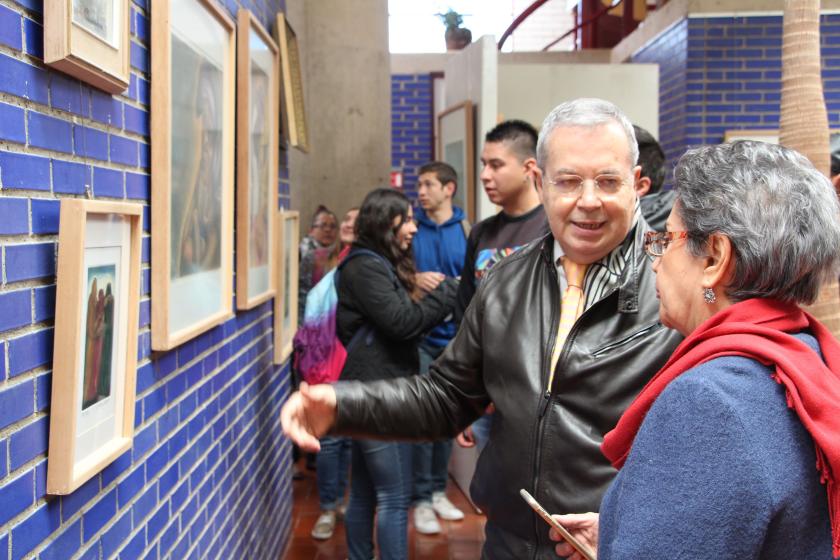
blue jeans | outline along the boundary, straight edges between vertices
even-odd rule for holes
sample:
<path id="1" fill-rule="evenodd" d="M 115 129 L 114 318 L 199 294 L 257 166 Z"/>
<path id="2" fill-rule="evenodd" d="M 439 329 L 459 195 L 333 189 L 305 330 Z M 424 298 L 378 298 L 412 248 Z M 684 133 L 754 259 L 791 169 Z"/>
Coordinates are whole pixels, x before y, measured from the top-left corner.
<path id="1" fill-rule="evenodd" d="M 411 475 L 411 444 L 369 440 L 352 440 L 352 469 L 350 501 L 345 518 L 345 523 L 349 560 L 369 560 L 374 557 L 373 538 L 374 515 L 376 512 L 376 535 L 380 560 L 404 560 L 408 558 L 407 524 Z"/>
<path id="2" fill-rule="evenodd" d="M 448 474 L 448 464 L 452 449 L 452 440 L 446 440 L 413 444 L 413 503 L 431 501 L 433 492 L 445 492 Z M 419 346 L 420 375 L 428 374 L 429 366 L 443 351 L 445 347 L 434 347 L 424 343 Z"/>
<path id="3" fill-rule="evenodd" d="M 317 479 L 317 486 L 321 510 L 334 510 L 343 499 L 348 480 L 348 472 L 351 456 L 351 440 L 348 438 L 327 436 L 320 439 L 321 449 L 316 457 Z"/>

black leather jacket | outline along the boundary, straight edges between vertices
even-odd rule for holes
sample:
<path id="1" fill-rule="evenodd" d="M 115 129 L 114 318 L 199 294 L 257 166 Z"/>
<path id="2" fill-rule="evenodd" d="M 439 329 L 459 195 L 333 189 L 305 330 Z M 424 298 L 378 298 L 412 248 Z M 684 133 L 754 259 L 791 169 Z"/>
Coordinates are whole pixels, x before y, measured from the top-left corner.
<path id="1" fill-rule="evenodd" d="M 480 416 L 490 401 L 496 406 L 489 442 L 480 455 L 471 488 L 472 499 L 487 515 L 484 559 L 557 558 L 548 537 L 548 526 L 533 513 L 517 492 L 524 487 L 552 513 L 597 511 L 602 497 L 616 472 L 599 450 L 603 438 L 647 381 L 662 366 L 681 339 L 679 334 L 660 325 L 653 271 L 643 249 L 643 232 L 649 230 L 642 220 L 624 242 L 635 236 L 635 251 L 615 289 L 585 310 L 572 328 L 559 360 L 550 394 L 546 391 L 552 347 L 559 321 L 560 295 L 556 269 L 552 262 L 554 240 L 550 235 L 529 245 L 497 264 L 484 278 L 455 338 L 431 368 L 431 375 L 405 378 L 385 383 L 337 384 L 337 431 L 404 438 L 452 437 Z"/>

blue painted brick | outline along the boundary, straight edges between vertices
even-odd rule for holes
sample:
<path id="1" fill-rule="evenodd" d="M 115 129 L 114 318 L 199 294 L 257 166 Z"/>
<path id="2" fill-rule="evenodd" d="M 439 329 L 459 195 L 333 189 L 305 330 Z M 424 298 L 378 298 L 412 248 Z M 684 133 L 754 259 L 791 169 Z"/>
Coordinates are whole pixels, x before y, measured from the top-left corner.
<path id="1" fill-rule="evenodd" d="M 40 412 L 44 410 L 49 406 L 51 393 L 51 380 L 52 376 L 51 373 L 45 373 L 37 377 L 35 381 L 36 387 L 36 411 Z"/>
<path id="2" fill-rule="evenodd" d="M 50 187 L 50 172 L 49 159 L 44 157 L 8 152 L 0 152 L 0 178 L 3 188 L 10 189 L 27 189 L 48 191 Z M 5 80 L 0 80 L 1 85 Z"/>
<path id="3" fill-rule="evenodd" d="M 22 50 L 21 16 L 16 12 L 9 9 L 4 6 L 0 6 L 0 43 L 17 50 Z"/>
<path id="4" fill-rule="evenodd" d="M 145 491 L 134 503 L 132 507 L 134 521 L 136 525 L 145 518 L 154 508 L 157 503 L 157 483 L 152 483 Z"/>
<path id="5" fill-rule="evenodd" d="M 110 161 L 130 166 L 136 166 L 138 162 L 138 151 L 137 142 L 133 140 L 112 134 L 110 137 Z"/>
<path id="6" fill-rule="evenodd" d="M 167 556 L 167 555 L 180 534 L 179 528 L 177 523 L 173 523 L 164 533 L 161 537 L 159 547 L 160 545 L 160 551 L 162 555 Z M 184 518 L 182 513 L 182 524 Z"/>
<path id="7" fill-rule="evenodd" d="M 10 466 L 13 471 L 17 469 L 37 456 L 47 451 L 48 443 L 49 417 L 45 416 L 11 434 L 10 439 Z"/>
<path id="8" fill-rule="evenodd" d="M 129 105 L 125 105 L 124 110 L 125 129 L 132 132 L 146 136 L 149 136 L 149 115 L 147 112 Z"/>
<path id="9" fill-rule="evenodd" d="M 125 541 L 131 533 L 132 526 L 131 521 L 131 513 L 130 510 L 122 515 L 117 522 L 106 531 L 102 536 L 100 540 L 102 548 L 103 558 L 111 558 L 112 556 Z"/>
<path id="10" fill-rule="evenodd" d="M 46 496 L 47 462 L 45 459 L 38 462 L 35 467 L 35 495 L 36 501 Z"/>
<path id="11" fill-rule="evenodd" d="M 137 431 L 133 440 L 133 457 L 134 461 L 137 461 L 151 449 L 157 443 L 156 426 L 153 424 L 141 431 Z M 137 415 L 138 418 L 141 415 Z"/>
<path id="12" fill-rule="evenodd" d="M 37 58 L 43 58 L 43 27 L 38 23 L 28 18 L 24 18 L 25 49 L 26 53 Z"/>
<path id="13" fill-rule="evenodd" d="M 72 134 L 73 127 L 69 122 L 47 115 L 31 111 L 28 114 L 28 122 L 29 144 L 41 148 L 68 153 L 72 153 L 73 149 Z"/>
<path id="14" fill-rule="evenodd" d="M 123 198 L 124 194 L 123 175 L 122 171 L 97 167 L 93 167 L 93 190 L 96 196 L 106 196 L 119 198 Z"/>
<path id="15" fill-rule="evenodd" d="M 39 555 L 39 560 L 64 560 L 73 556 L 79 549 L 81 545 L 81 521 L 77 521 L 51 542 Z"/>
<path id="16" fill-rule="evenodd" d="M 0 393 L 0 429 L 20 420 L 31 414 L 33 410 L 34 384 L 32 380 L 27 381 L 19 384 L 5 387 Z"/>
<path id="17" fill-rule="evenodd" d="M 0 486 L 0 502 L 3 506 L 0 510 L 0 527 L 34 503 L 33 484 L 34 471 L 27 471 L 26 473 Z"/>
<path id="18" fill-rule="evenodd" d="M 89 116 L 89 89 L 85 87 L 77 80 L 58 73 L 52 73 L 50 85 L 51 103 L 52 107 L 70 112 L 76 114 L 85 116 Z"/>
<path id="19" fill-rule="evenodd" d="M 121 551 L 119 556 L 120 560 L 137 560 L 141 555 L 145 547 L 146 540 L 145 537 L 145 528 L 142 528 Z"/>
<path id="20" fill-rule="evenodd" d="M 38 243 L 7 245 L 5 249 L 5 259 L 6 281 L 11 282 L 53 276 L 55 272 L 55 243 Z"/>
<path id="21" fill-rule="evenodd" d="M 95 542 L 86 549 L 81 549 L 84 551 L 75 560 L 100 560 L 99 549 L 99 542 Z"/>
<path id="22" fill-rule="evenodd" d="M 162 414 L 158 420 L 158 433 L 161 438 L 162 439 L 170 433 L 178 424 L 178 407 L 173 407 Z"/>
<path id="23" fill-rule="evenodd" d="M 132 67 L 144 73 L 146 73 L 148 69 L 148 51 L 137 43 L 132 42 L 130 46 L 130 62 Z"/>
<path id="24" fill-rule="evenodd" d="M 28 233 L 29 228 L 28 219 L 28 200 L 24 198 L 0 198 L 0 235 L 7 235 L 24 234 Z"/>
<path id="25" fill-rule="evenodd" d="M 25 114 L 23 109 L 4 103 L 0 103 L 0 139 L 21 144 L 25 144 L 26 140 L 25 127 Z M 2 23 L 0 23 L 0 29 L 2 29 Z M 0 9 L 4 8 L 0 5 Z"/>
<path id="26" fill-rule="evenodd" d="M 37 199 L 33 198 L 31 201 L 32 219 L 32 234 L 51 234 L 58 233 L 60 201 L 49 199 Z"/>
<path id="27" fill-rule="evenodd" d="M 165 526 L 169 520 L 169 512 L 168 503 L 165 503 L 149 520 L 147 524 L 147 535 L 149 542 L 155 541 L 154 540 Z"/>
<path id="28" fill-rule="evenodd" d="M 41 322 L 53 318 L 55 311 L 55 284 L 50 286 L 38 287 L 34 289 L 34 309 L 35 311 L 34 322 Z"/>
<path id="29" fill-rule="evenodd" d="M 117 497 L 120 510 L 127 505 L 139 492 L 143 488 L 145 481 L 144 469 L 141 465 L 133 471 L 123 480 L 117 485 Z"/>
<path id="30" fill-rule="evenodd" d="M 75 154 L 83 157 L 96 159 L 104 161 L 108 161 L 108 137 L 107 133 L 91 128 L 77 125 L 73 131 Z"/>
<path id="31" fill-rule="evenodd" d="M 152 477 L 156 476 L 169 460 L 169 447 L 166 445 L 162 445 L 159 449 L 151 454 L 146 461 L 146 473 L 147 479 L 151 479 Z"/>
<path id="32" fill-rule="evenodd" d="M 8 455 L 7 451 L 8 447 L 7 440 L 3 439 L 0 439 L 0 479 L 5 478 L 8 474 L 7 459 Z M 3 550 L 1 546 L 0 550 Z M 0 524 L 2 524 L 1 520 Z M 2 556 L 1 552 L 0 556 Z"/>
<path id="33" fill-rule="evenodd" d="M 31 11 L 41 14 L 43 9 L 43 2 L 39 0 L 13 0 L 18 4 Z"/>
<path id="34" fill-rule="evenodd" d="M 178 398 L 186 389 L 186 376 L 184 373 L 180 373 L 171 379 L 166 385 L 167 401 L 172 402 Z"/>
<path id="35" fill-rule="evenodd" d="M 90 171 L 90 167 L 86 165 L 78 163 L 56 160 L 52 160 L 53 180 L 53 190 L 55 193 L 78 194 L 85 194 L 85 186 L 91 184 Z"/>
<path id="36" fill-rule="evenodd" d="M 24 335 L 8 341 L 9 371 L 10 376 L 14 376 L 47 363 L 52 359 L 53 329 L 52 328 Z"/>
<path id="37" fill-rule="evenodd" d="M 138 368 L 136 378 L 136 388 L 137 394 L 141 394 L 144 392 L 156 382 L 154 371 L 153 362 L 148 362 Z M 144 303 L 148 303 L 148 299 L 144 302 L 141 302 L 141 306 Z"/>
<path id="38" fill-rule="evenodd" d="M 150 166 L 150 151 L 149 144 L 140 143 L 139 147 L 140 153 L 140 160 L 139 165 L 140 167 L 148 170 Z"/>
<path id="39" fill-rule="evenodd" d="M 99 492 L 100 488 L 99 481 L 99 477 L 93 477 L 72 493 L 72 494 L 61 497 L 62 503 L 62 520 L 65 522 L 71 518 L 94 498 Z"/>
<path id="40" fill-rule="evenodd" d="M 84 542 L 88 541 L 103 527 L 113 518 L 117 511 L 116 504 L 116 489 L 112 489 L 93 506 L 88 511 L 83 514 L 84 527 L 83 538 Z"/>
<path id="41" fill-rule="evenodd" d="M 140 301 L 139 318 L 138 324 L 141 328 L 145 326 L 150 325 L 151 320 L 150 311 L 150 300 Z"/>
<path id="42" fill-rule="evenodd" d="M 2 309 L 2 313 L 0 313 L 0 332 L 27 325 L 31 323 L 31 291 L 28 287 L 27 289 L 19 290 L 0 294 L 0 309 Z"/>
<path id="43" fill-rule="evenodd" d="M 148 106 L 150 102 L 150 90 L 149 81 L 142 78 L 138 77 L 137 86 L 137 101 L 142 104 Z"/>
<path id="44" fill-rule="evenodd" d="M 109 485 L 118 478 L 132 466 L 131 450 L 126 450 L 116 459 L 102 470 L 102 486 L 104 487 Z"/>
<path id="45" fill-rule="evenodd" d="M 12 560 L 19 560 L 60 527 L 59 506 L 59 500 L 54 500 L 45 504 L 23 521 L 14 527 L 12 531 Z"/>
<path id="46" fill-rule="evenodd" d="M 123 124 L 123 103 L 116 98 L 112 96 L 96 90 L 91 90 L 91 114 L 94 119 L 100 122 L 111 125 L 117 128 L 122 128 Z"/>

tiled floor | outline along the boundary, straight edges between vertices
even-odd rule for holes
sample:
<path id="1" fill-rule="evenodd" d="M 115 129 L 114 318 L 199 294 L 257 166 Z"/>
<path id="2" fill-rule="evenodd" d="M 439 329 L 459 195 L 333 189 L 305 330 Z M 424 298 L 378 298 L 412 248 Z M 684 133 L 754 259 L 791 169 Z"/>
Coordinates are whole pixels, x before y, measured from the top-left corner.
<path id="1" fill-rule="evenodd" d="M 455 522 L 441 521 L 442 533 L 434 536 L 420 535 L 414 531 L 409 512 L 409 560 L 473 560 L 479 558 L 484 539 L 484 516 L 477 514 L 451 479 L 446 492 L 450 500 L 466 514 L 464 520 Z M 293 482 L 294 494 L 292 529 L 292 538 L 283 560 L 344 560 L 346 556 L 345 534 L 343 525 L 340 521 L 332 538 L 326 541 L 316 541 L 310 536 L 310 532 L 319 514 L 319 510 L 315 475 L 315 471 L 306 471 L 301 468 L 305 478 Z"/>

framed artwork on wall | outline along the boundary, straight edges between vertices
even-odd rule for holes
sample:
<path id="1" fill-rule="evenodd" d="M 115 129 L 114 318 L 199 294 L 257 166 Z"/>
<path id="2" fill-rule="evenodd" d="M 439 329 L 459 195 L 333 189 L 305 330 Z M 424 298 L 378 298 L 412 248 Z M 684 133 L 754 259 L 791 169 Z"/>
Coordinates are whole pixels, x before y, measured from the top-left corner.
<path id="1" fill-rule="evenodd" d="M 286 143 L 305 152 L 309 151 L 308 135 L 304 107 L 304 100 L 299 49 L 296 34 L 286 19 L 283 13 L 279 12 L 276 17 L 275 28 L 275 35 L 280 51 L 280 59 L 282 82 L 282 90 L 283 114 L 281 123 L 283 127 L 283 136 Z"/>
<path id="2" fill-rule="evenodd" d="M 724 142 L 733 142 L 739 140 L 749 140 L 760 141 L 775 144 L 779 144 L 779 131 L 776 129 L 751 129 L 747 130 L 726 130 L 724 136 Z"/>
<path id="3" fill-rule="evenodd" d="M 49 494 L 69 494 L 131 447 L 134 430 L 135 386 L 138 334 L 142 224 L 142 204 L 72 199 L 62 199 L 60 209 L 54 348 L 47 485 Z"/>
<path id="4" fill-rule="evenodd" d="M 474 106 L 469 100 L 440 112 L 437 116 L 438 128 L 437 160 L 446 162 L 455 169 L 458 180 L 457 190 L 453 199 L 453 204 L 462 208 L 465 212 L 469 221 L 474 223 L 476 218 L 475 199 L 475 183 L 474 172 L 475 168 L 474 125 Z"/>
<path id="5" fill-rule="evenodd" d="M 234 150 L 235 119 L 234 110 L 235 80 L 235 24 L 213 0 L 152 0 L 152 73 L 154 77 L 151 94 L 152 180 L 152 349 L 169 350 L 222 322 L 232 315 Z"/>
<path id="6" fill-rule="evenodd" d="M 277 207 L 278 147 L 279 137 L 279 74 L 278 49 L 275 42 L 248 10 L 239 10 L 237 25 L 237 88 L 236 245 L 236 300 L 238 309 L 249 309 L 274 296 L 275 282 L 272 265 L 275 257 L 274 214 Z"/>
<path id="7" fill-rule="evenodd" d="M 44 0 L 44 57 L 45 63 L 109 93 L 121 93 L 128 87 L 130 79 L 130 32 L 129 21 L 130 9 L 128 0 Z"/>
<path id="8" fill-rule="evenodd" d="M 279 252 L 276 269 L 277 287 L 274 309 L 274 364 L 280 364 L 287 360 L 293 350 L 293 339 L 297 329 L 298 319 L 299 250 L 299 213 L 295 211 L 282 210 L 277 213 L 277 236 Z"/>

